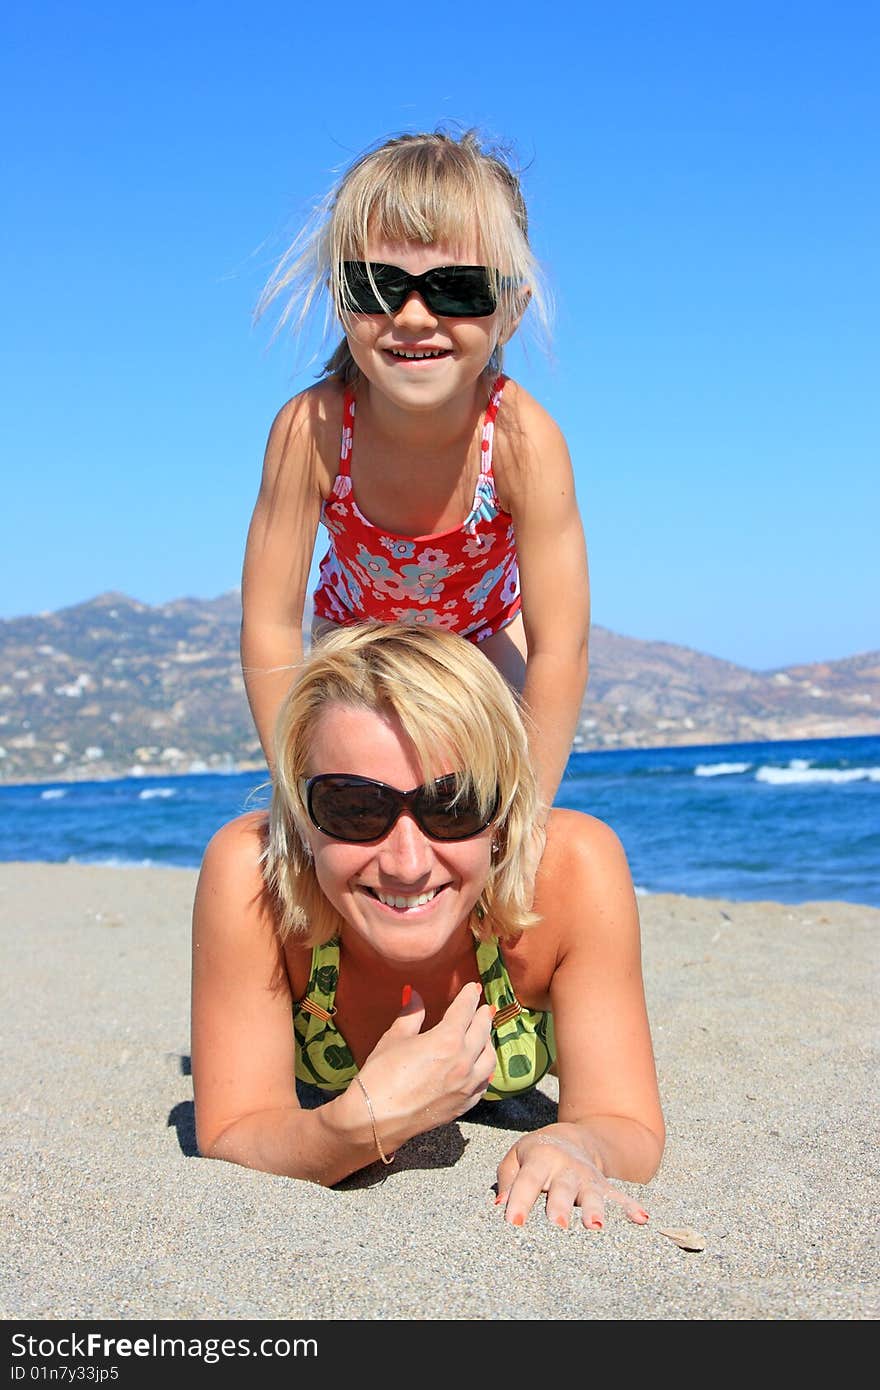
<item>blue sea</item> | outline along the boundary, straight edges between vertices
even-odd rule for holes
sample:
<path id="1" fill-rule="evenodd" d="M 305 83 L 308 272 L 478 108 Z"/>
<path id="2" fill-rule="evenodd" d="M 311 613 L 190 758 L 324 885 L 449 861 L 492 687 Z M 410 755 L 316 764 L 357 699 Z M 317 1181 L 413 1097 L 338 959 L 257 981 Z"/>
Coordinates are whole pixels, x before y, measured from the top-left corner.
<path id="1" fill-rule="evenodd" d="M 773 900 L 793 904 L 813 900 L 840 900 L 880 907 L 880 737 L 851 738 L 573 753 L 556 804 L 587 811 L 610 823 L 623 841 L 638 890 L 748 900 Z M 207 839 L 227 818 L 268 803 L 265 775 L 249 772 L 0 787 L 0 860 L 198 867 Z"/>

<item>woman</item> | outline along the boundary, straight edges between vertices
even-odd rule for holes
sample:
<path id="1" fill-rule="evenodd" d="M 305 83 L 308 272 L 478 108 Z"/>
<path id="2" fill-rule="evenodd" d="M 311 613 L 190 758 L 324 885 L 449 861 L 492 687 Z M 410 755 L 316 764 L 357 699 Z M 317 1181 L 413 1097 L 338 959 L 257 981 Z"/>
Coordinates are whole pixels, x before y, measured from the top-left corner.
<path id="1" fill-rule="evenodd" d="M 511 1224 L 522 1225 L 542 1192 L 549 1220 L 566 1228 L 576 1206 L 586 1227 L 602 1228 L 606 1201 L 615 1201 L 634 1222 L 648 1220 L 642 1207 L 608 1180 L 645 1184 L 659 1167 L 665 1136 L 642 984 L 638 915 L 628 865 L 614 832 L 591 816 L 554 809 L 531 908 L 527 863 L 538 797 L 522 718 L 505 680 L 471 643 L 438 629 L 373 624 L 342 629 L 314 647 L 293 684 L 277 721 L 272 809 L 234 819 L 213 837 L 203 861 L 194 910 L 192 1052 L 198 1143 L 204 1155 L 330 1186 L 379 1159 L 388 1164 L 406 1140 L 461 1116 L 482 1098 L 499 1100 L 533 1086 L 552 1067 L 559 1079 L 558 1121 L 518 1139 L 497 1165 L 497 1199 Z M 299 1106 L 295 1076 L 334 1094 L 317 1109 Z"/>

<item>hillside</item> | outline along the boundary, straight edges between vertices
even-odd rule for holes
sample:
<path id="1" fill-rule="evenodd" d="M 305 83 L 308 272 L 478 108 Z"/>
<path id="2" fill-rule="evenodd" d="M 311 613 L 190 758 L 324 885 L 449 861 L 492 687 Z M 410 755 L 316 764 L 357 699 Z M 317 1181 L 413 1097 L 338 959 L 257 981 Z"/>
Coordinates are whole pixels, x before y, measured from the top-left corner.
<path id="1" fill-rule="evenodd" d="M 234 591 L 212 600 L 181 599 L 155 608 L 114 592 L 59 611 L 0 622 L 0 782 L 64 780 L 209 769 L 262 766 L 262 757 L 245 698 L 238 661 L 239 594 Z M 594 626 L 591 641 L 591 676 L 575 744 L 577 750 L 880 733 L 880 651 L 844 660 L 759 673 L 680 646 L 631 639 Z"/>

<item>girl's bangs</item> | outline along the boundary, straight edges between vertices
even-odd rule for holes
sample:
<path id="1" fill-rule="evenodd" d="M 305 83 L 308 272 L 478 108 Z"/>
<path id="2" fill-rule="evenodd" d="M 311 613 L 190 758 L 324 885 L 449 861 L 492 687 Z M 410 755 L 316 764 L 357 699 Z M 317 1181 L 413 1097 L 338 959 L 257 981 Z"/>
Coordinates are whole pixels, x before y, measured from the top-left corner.
<path id="1" fill-rule="evenodd" d="M 475 254 L 479 263 L 499 266 L 502 255 L 508 274 L 520 271 L 523 252 L 522 239 L 507 194 L 486 179 L 454 167 L 441 170 L 404 165 L 384 170 L 386 177 L 357 179 L 343 191 L 334 210 L 334 252 L 339 259 L 368 259 L 369 242 L 407 242 L 428 245 L 442 243 L 469 261 Z"/>
<path id="2" fill-rule="evenodd" d="M 340 259 L 368 260 L 370 244 L 385 243 L 446 244 L 461 255 L 472 246 L 477 228 L 472 204 L 459 207 L 448 204 L 442 207 L 420 206 L 384 193 L 356 220 L 340 219 L 336 240 L 341 252 Z"/>

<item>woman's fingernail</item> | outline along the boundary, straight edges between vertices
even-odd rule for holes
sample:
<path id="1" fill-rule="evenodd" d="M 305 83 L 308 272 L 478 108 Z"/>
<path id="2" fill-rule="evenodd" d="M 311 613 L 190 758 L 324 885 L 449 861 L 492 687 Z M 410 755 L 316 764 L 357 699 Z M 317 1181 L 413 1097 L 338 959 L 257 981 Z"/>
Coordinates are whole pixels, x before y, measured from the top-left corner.
<path id="1" fill-rule="evenodd" d="M 511 1219 L 511 1224 L 517 1226 L 521 1227 L 524 1225 L 525 1219 L 522 1214 L 515 1214 Z"/>
<path id="2" fill-rule="evenodd" d="M 412 987 L 409 983 L 403 986 L 402 994 L 401 1007 L 406 1008 L 410 1002 L 412 994 Z"/>
<path id="3" fill-rule="evenodd" d="M 495 1205 L 500 1204 L 506 1200 L 506 1194 L 499 1192 L 496 1196 L 495 1201 Z"/>
<path id="4" fill-rule="evenodd" d="M 498 1011 L 498 1006 L 494 1004 L 489 1004 L 490 1015 L 493 1020 Z"/>

